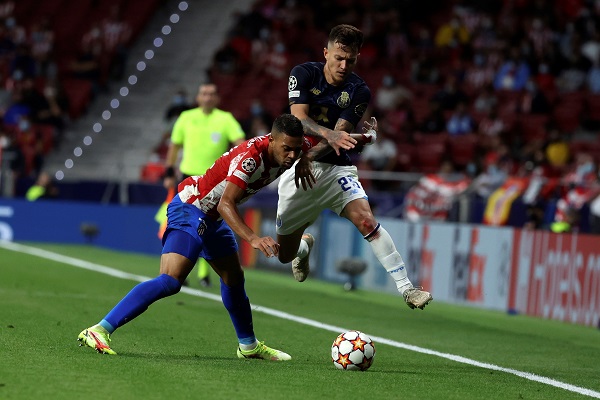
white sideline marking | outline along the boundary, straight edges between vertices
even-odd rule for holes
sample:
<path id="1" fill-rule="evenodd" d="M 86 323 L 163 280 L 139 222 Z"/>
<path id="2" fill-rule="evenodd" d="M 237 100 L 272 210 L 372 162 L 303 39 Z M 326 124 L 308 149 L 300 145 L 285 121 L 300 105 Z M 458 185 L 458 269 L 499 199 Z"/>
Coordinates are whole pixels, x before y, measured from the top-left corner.
<path id="1" fill-rule="evenodd" d="M 587 396 L 600 399 L 600 392 L 566 383 L 535 374 L 502 367 L 492 364 L 481 362 L 460 356 L 436 351 L 372 335 L 364 332 L 376 342 L 420 353 L 427 354 L 478 367 L 512 374 L 533 381 L 538 382 Z M 120 278 L 142 282 L 153 278 L 128 273 L 112 268 L 86 261 L 62 255 L 48 251 L 3 240 L 0 240 L 0 247 L 17 252 L 28 254 L 89 270 Z M 331 325 L 262 306 L 253 305 L 253 310 L 287 320 L 333 332 L 337 334 L 348 329 Z M 193 289 L 182 287 L 181 292 L 221 302 L 221 297 L 216 295 Z"/>

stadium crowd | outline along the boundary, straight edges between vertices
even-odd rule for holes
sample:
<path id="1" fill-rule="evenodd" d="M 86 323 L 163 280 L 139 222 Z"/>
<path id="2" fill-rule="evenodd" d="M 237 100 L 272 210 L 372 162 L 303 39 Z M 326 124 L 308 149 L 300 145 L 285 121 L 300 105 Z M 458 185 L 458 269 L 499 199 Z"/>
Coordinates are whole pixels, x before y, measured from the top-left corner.
<path id="1" fill-rule="evenodd" d="M 122 79 L 129 45 L 158 4 L 158 0 L 144 2 L 119 0 L 107 2 L 88 0 L 51 0 L 40 2 L 29 0 L 0 0 L 0 167 L 10 169 L 14 180 L 22 177 L 37 178 L 42 170 L 45 156 L 54 148 L 60 145 L 65 130 L 72 120 L 81 116 L 99 91 L 108 89 L 109 81 Z M 134 16 L 126 12 L 125 5 L 136 8 L 139 14 Z"/>
<path id="2" fill-rule="evenodd" d="M 215 57 L 209 74 L 225 93 L 243 93 L 242 97 L 224 95 L 224 105 L 242 120 L 255 118 L 250 106 L 260 99 L 267 115 L 276 115 L 286 108 L 287 70 L 297 62 L 320 58 L 327 29 L 338 23 L 350 23 L 360 28 L 366 35 L 356 72 L 368 82 L 374 95 L 368 114 L 379 119 L 382 139 L 376 149 L 356 156 L 364 170 L 422 173 L 429 183 L 418 182 L 408 193 L 422 209 L 412 210 L 416 218 L 448 218 L 448 212 L 436 213 L 440 202 L 445 212 L 458 194 L 467 193 L 487 202 L 484 223 L 507 224 L 508 215 L 487 215 L 497 201 L 510 205 L 517 197 L 524 202 L 527 216 L 520 226 L 539 228 L 547 224 L 557 231 L 577 229 L 580 221 L 580 210 L 598 195 L 597 164 L 600 159 L 600 141 L 597 137 L 600 121 L 600 2 L 587 0 L 571 1 L 519 0 L 495 1 L 462 0 L 450 2 L 432 1 L 425 6 L 416 2 L 341 0 L 327 2 L 262 0 L 255 2 L 251 11 L 238 16 L 237 23 Z M 399 185 L 374 181 L 374 189 L 399 191 Z M 420 194 L 413 193 L 420 186 Z"/>
<path id="3" fill-rule="evenodd" d="M 600 3 L 593 0 L 458 0 L 452 1 L 334 0 L 328 1 L 256 0 L 249 12 L 240 13 L 206 73 L 222 93 L 221 108 L 231 111 L 242 124 L 248 137 L 264 134 L 275 116 L 287 109 L 287 79 L 291 65 L 321 58 L 328 30 L 337 23 L 354 24 L 366 34 L 356 72 L 368 82 L 374 96 L 366 117 L 377 116 L 382 140 L 367 152 L 355 155 L 362 170 L 421 173 L 423 179 L 411 187 L 381 180 L 369 182 L 374 190 L 400 191 L 421 208 L 410 212 L 416 219 L 449 218 L 448 208 L 458 196 L 466 195 L 489 203 L 488 199 L 522 201 L 527 211 L 519 226 L 537 227 L 552 226 L 557 230 L 577 229 L 583 219 L 599 216 L 597 167 L 600 160 L 600 32 Z M 27 11 L 31 1 L 0 0 L 0 147 L 15 174 L 35 176 L 42 168 L 44 155 L 60 144 L 61 135 L 70 119 L 79 117 L 98 90 L 122 75 L 127 49 L 141 25 L 123 18 L 122 2 L 69 1 L 68 14 L 58 1 L 48 1 L 33 14 Z M 76 29 L 82 39 L 78 46 L 66 45 L 64 19 L 85 16 Z M 193 107 L 182 92 L 172 98 L 170 121 L 183 109 Z M 507 223 L 507 215 L 482 215 L 488 223 Z M 158 165 L 165 152 L 167 133 L 157 145 Z"/>

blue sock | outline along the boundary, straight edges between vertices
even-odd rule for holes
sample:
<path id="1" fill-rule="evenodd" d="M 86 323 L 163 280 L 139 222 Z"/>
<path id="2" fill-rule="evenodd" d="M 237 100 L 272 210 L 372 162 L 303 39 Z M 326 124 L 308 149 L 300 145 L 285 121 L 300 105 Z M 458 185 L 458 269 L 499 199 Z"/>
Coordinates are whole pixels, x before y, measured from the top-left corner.
<path id="1" fill-rule="evenodd" d="M 246 294 L 243 283 L 239 285 L 232 287 L 227 286 L 221 278 L 221 294 L 223 303 L 229 313 L 237 335 L 239 342 L 243 344 L 253 344 L 256 340 L 253 329 L 252 316 L 249 299 Z"/>
<path id="2" fill-rule="evenodd" d="M 111 333 L 119 327 L 132 320 L 142 313 L 154 302 L 162 298 L 178 293 L 181 288 L 181 283 L 176 279 L 166 274 L 162 274 L 151 280 L 138 284 L 107 314 L 100 324 Z"/>

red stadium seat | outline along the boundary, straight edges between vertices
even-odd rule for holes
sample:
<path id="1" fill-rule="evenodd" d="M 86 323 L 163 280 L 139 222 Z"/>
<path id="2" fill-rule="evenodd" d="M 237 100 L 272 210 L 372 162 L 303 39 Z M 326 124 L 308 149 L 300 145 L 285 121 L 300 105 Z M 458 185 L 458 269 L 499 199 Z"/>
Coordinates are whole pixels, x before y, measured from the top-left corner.
<path id="1" fill-rule="evenodd" d="M 476 158 L 479 139 L 476 134 L 466 134 L 462 135 L 452 136 L 449 138 L 448 145 L 449 152 L 451 159 L 456 166 L 463 167 Z"/>
<path id="2" fill-rule="evenodd" d="M 446 154 L 446 148 L 445 144 L 437 142 L 428 143 L 424 142 L 417 145 L 415 151 L 417 171 L 425 173 L 433 173 L 438 171 Z"/>
<path id="3" fill-rule="evenodd" d="M 529 142 L 535 140 L 544 140 L 547 135 L 547 128 L 546 126 L 550 118 L 546 115 L 540 114 L 529 114 L 527 115 L 522 115 L 519 121 L 519 125 L 521 136 L 524 142 Z"/>

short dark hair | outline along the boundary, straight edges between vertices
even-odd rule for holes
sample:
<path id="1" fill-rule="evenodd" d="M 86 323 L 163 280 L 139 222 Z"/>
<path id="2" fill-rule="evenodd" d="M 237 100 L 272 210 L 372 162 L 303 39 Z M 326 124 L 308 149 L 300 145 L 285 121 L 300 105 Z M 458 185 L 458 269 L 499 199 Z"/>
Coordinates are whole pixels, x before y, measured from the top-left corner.
<path id="1" fill-rule="evenodd" d="M 304 131 L 301 121 L 298 118 L 291 114 L 282 114 L 275 119 L 273 123 L 272 130 L 272 134 L 276 135 L 282 133 L 289 136 L 294 137 L 300 137 L 303 135 Z"/>
<path id="2" fill-rule="evenodd" d="M 358 52 L 363 45 L 364 37 L 363 33 L 357 28 L 351 25 L 345 24 L 341 24 L 332 28 L 329 35 L 328 43 L 339 43 L 341 46 L 350 48 L 352 50 Z"/>

